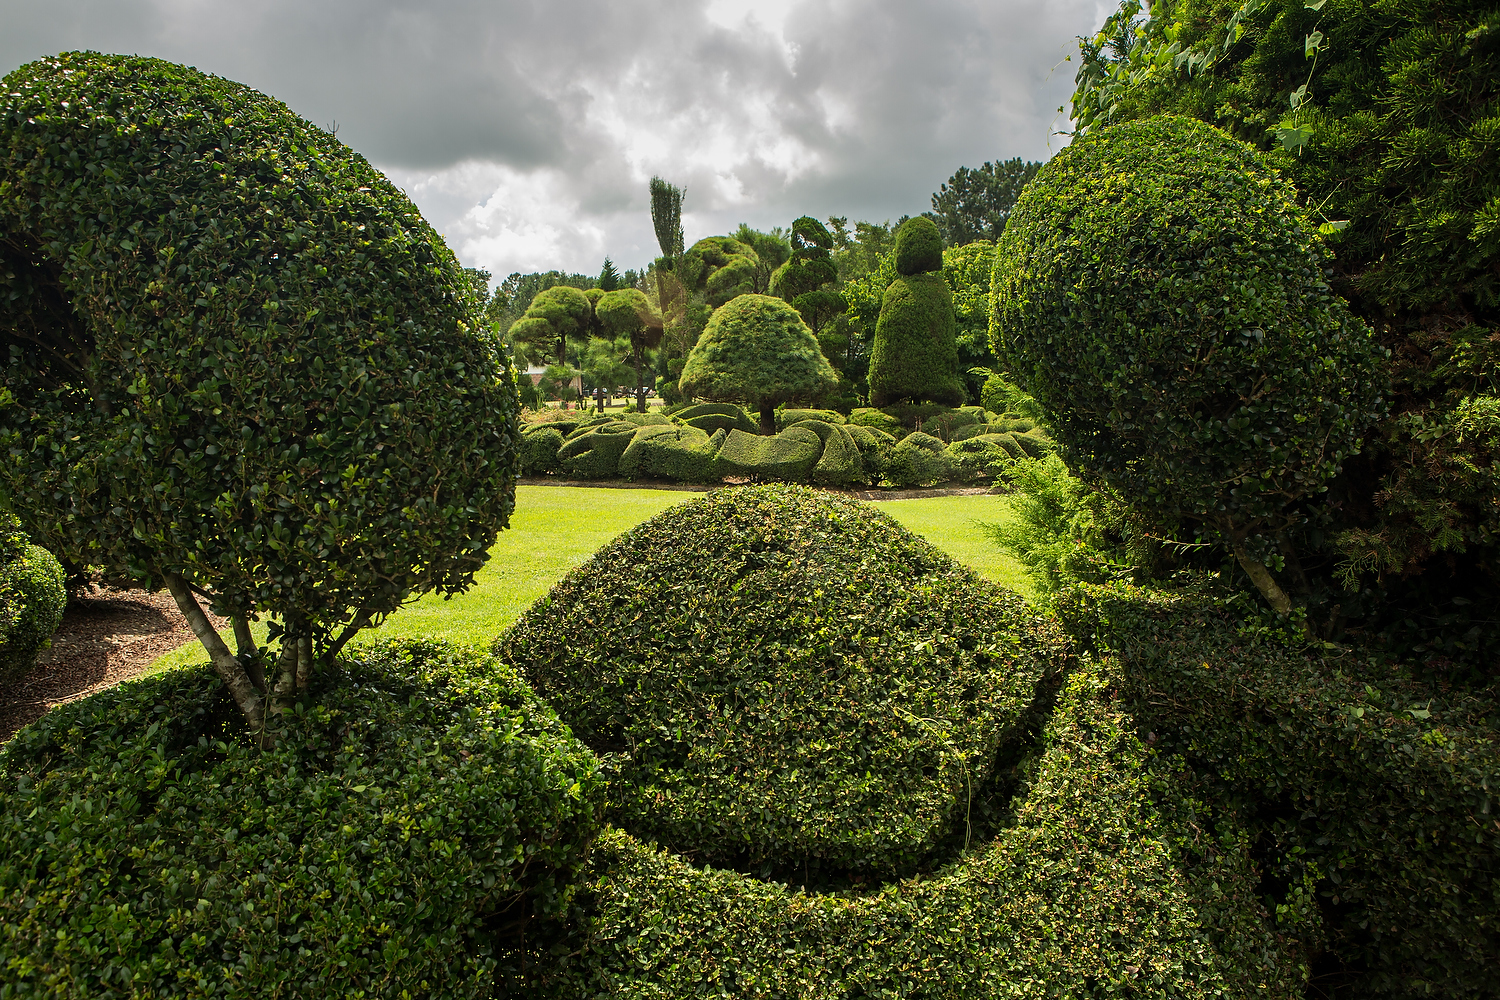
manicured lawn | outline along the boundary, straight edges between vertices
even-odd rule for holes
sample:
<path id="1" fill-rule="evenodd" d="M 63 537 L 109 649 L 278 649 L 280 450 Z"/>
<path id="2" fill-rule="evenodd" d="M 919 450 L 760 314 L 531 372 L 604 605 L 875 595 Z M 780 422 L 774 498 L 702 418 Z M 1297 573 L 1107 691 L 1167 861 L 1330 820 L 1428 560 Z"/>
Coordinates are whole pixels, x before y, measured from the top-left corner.
<path id="1" fill-rule="evenodd" d="M 623 531 L 673 505 L 697 498 L 698 493 L 669 490 L 520 486 L 511 528 L 500 535 L 487 564 L 477 575 L 473 589 L 446 601 L 432 594 L 394 614 L 380 629 L 363 632 L 361 639 L 424 636 L 486 646 L 561 577 Z M 1027 594 L 1026 580 L 1018 562 L 994 547 L 972 523 L 976 520 L 995 521 L 1008 517 L 1007 498 L 983 495 L 884 501 L 878 507 L 992 581 Z M 196 641 L 158 659 L 151 671 L 198 661 L 205 657 Z M 257 639 L 264 637 L 264 624 L 257 629 Z"/>

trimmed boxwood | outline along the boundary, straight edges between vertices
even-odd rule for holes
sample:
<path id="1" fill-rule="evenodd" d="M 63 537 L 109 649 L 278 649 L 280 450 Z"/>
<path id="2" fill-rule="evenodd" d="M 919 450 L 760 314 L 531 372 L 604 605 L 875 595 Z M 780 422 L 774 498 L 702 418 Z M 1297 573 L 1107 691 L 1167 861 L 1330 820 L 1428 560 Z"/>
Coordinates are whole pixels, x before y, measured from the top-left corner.
<path id="1" fill-rule="evenodd" d="M 778 431 L 806 420 L 816 420 L 831 424 L 843 424 L 847 422 L 845 417 L 836 411 L 824 409 L 807 409 L 785 408 L 776 411 L 776 427 Z"/>
<path id="2" fill-rule="evenodd" d="M 947 452 L 945 443 L 938 438 L 917 430 L 902 438 L 890 451 L 883 469 L 885 479 L 898 486 L 930 486 L 953 479 L 960 468 Z"/>
<path id="3" fill-rule="evenodd" d="M 532 951 L 529 983 L 519 995 L 554 998 L 730 996 L 739 997 L 1078 997 L 1203 998 L 1261 996 L 1290 1000 L 1304 996 L 1307 954 L 1257 899 L 1257 874 L 1241 832 L 1232 822 L 1173 790 L 1177 762 L 1157 751 L 1119 705 L 1097 665 L 1085 664 L 1071 676 L 1035 755 L 1027 761 L 1013 824 L 931 877 L 890 884 L 869 894 L 821 894 L 690 863 L 617 831 L 600 837 L 574 933 Z"/>
<path id="4" fill-rule="evenodd" d="M 520 453 L 520 466 L 523 474 L 535 475 L 548 473 L 559 469 L 558 453 L 565 441 L 563 428 L 554 424 L 536 424 L 526 428 L 522 435 Z"/>
<path id="5" fill-rule="evenodd" d="M 790 428 L 774 436 L 752 434 L 739 430 L 731 430 L 718 454 L 721 471 L 724 475 L 753 477 L 760 480 L 805 481 L 821 456 L 823 442 L 817 434 L 805 428 Z"/>
<path id="6" fill-rule="evenodd" d="M 302 704 L 285 739 L 268 751 L 244 738 L 218 680 L 204 667 L 181 670 L 122 685 L 54 709 L 0 750 L 0 967 L 6 996 L 264 997 L 268 996 L 489 997 L 500 951 L 519 940 L 530 917 L 563 913 L 596 824 L 602 784 L 597 762 L 514 672 L 483 654 L 429 641 L 377 645 L 314 680 L 317 701 Z"/>
<path id="7" fill-rule="evenodd" d="M 34 664 L 36 652 L 48 642 L 60 623 L 67 603 L 65 570 L 50 552 L 31 543 L 16 517 L 7 511 L 0 511 L 0 691 L 7 688 Z"/>
<path id="8" fill-rule="evenodd" d="M 638 429 L 634 423 L 611 419 L 602 422 L 581 424 L 566 440 L 557 453 L 558 461 L 565 473 L 586 479 L 612 478 L 618 474 L 618 462 Z"/>
<path id="9" fill-rule="evenodd" d="M 632 478 L 641 476 L 666 478 L 684 482 L 713 482 L 719 479 L 717 448 L 709 434 L 690 426 L 643 426 L 636 433 L 618 461 L 618 471 L 621 476 Z"/>
<path id="10" fill-rule="evenodd" d="M 1040 684 L 1058 671 L 1065 651 L 1058 632 L 1015 595 L 990 586 L 868 504 L 803 486 L 728 489 L 671 509 L 632 529 L 567 576 L 496 644 L 496 654 L 525 673 L 585 743 L 601 754 L 610 779 L 610 817 L 615 823 L 699 860 L 821 881 L 840 871 L 861 879 L 915 869 L 982 818 L 980 798 L 992 766 L 1026 738 L 1027 714 Z"/>
<path id="11" fill-rule="evenodd" d="M 903 224 L 897 231 L 895 254 L 899 276 L 884 291 L 869 363 L 870 402 L 877 407 L 906 400 L 916 402 L 933 401 L 956 407 L 963 402 L 966 394 L 959 377 L 955 317 L 952 292 L 942 274 L 942 242 L 934 222 L 919 216 Z"/>
<path id="12" fill-rule="evenodd" d="M 998 247 L 994 268 L 993 346 L 1021 386 L 1043 406 L 1070 465 L 1120 491 L 1135 508 L 1168 525 L 1185 518 L 1227 544 L 1272 604 L 1285 613 L 1291 604 L 1265 568 L 1267 540 L 1308 517 L 1307 504 L 1364 444 L 1363 436 L 1385 411 L 1385 352 L 1327 284 L 1327 253 L 1295 191 L 1253 148 L 1200 121 L 1167 116 L 1087 132 L 1065 148 L 1026 186 Z"/>
<path id="13" fill-rule="evenodd" d="M 1082 586 L 1059 597 L 1058 608 L 1071 631 L 1099 647 L 1107 676 L 1127 710 L 1158 748 L 1182 761 L 1176 785 L 1197 797 L 1204 811 L 1239 815 L 1261 872 L 1264 903 L 1286 914 L 1283 924 L 1333 985 L 1343 986 L 1351 996 L 1494 997 L 1496 955 L 1500 953 L 1500 761 L 1500 692 L 1442 692 L 1414 682 L 1408 670 L 1384 660 L 1267 628 L 1246 613 L 1245 600 L 1202 587 L 1176 593 L 1123 586 Z"/>
<path id="14" fill-rule="evenodd" d="M 0 410 L 0 482 L 33 538 L 71 565 L 98 565 L 150 588 L 170 587 L 181 605 L 212 592 L 217 611 L 273 613 L 324 659 L 340 626 L 381 617 L 418 592 L 465 590 L 512 511 L 517 460 L 517 394 L 508 362 L 481 320 L 482 285 L 466 272 L 406 197 L 363 158 L 279 102 L 250 88 L 158 59 L 66 52 L 13 70 L 0 85 L 0 372 L 9 394 Z M 213 657 L 252 725 L 260 707 L 246 672 L 221 645 Z"/>

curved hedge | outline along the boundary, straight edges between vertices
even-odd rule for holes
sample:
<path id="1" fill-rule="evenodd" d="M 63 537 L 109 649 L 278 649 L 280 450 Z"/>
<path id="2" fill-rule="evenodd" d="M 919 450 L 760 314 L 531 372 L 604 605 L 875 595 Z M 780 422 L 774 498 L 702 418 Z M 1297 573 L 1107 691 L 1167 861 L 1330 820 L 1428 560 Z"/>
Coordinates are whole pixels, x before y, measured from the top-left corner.
<path id="1" fill-rule="evenodd" d="M 1062 596 L 1057 607 L 1074 635 L 1087 636 L 1101 649 L 1103 669 L 1141 731 L 1151 732 L 1160 751 L 1180 761 L 1175 783 L 1207 815 L 1239 816 L 1244 841 L 1255 844 L 1266 902 L 1285 915 L 1280 921 L 1293 946 L 1316 958 L 1327 981 L 1355 996 L 1495 997 L 1494 957 L 1500 953 L 1500 780 L 1500 690 L 1435 692 L 1395 664 L 1332 645 L 1287 640 L 1245 618 L 1244 604 L 1208 591 L 1158 592 L 1122 586 L 1083 586 Z"/>
<path id="2" fill-rule="evenodd" d="M 485 656 L 432 642 L 382 644 L 318 681 L 320 700 L 295 717 L 289 737 L 267 751 L 242 738 L 215 677 L 205 669 L 182 670 L 123 685 L 54 709 L 0 750 L 0 960 L 7 995 L 476 997 L 489 996 L 501 946 L 514 946 L 528 917 L 563 913 L 596 825 L 602 784 L 596 760 L 514 673 Z"/>
<path id="3" fill-rule="evenodd" d="M 1069 680 L 1026 773 L 1013 823 L 933 876 L 892 884 L 866 895 L 813 893 L 691 863 L 616 831 L 600 837 L 576 930 L 529 955 L 529 996 L 555 998 L 729 996 L 748 998 L 813 997 L 1079 997 L 1202 998 L 1262 996 L 1287 1000 L 1304 997 L 1308 951 L 1286 935 L 1260 900 L 1256 866 L 1239 828 L 1175 790 L 1176 762 L 1158 751 L 1111 695 L 1111 680 L 1087 662 Z"/>
<path id="4" fill-rule="evenodd" d="M 1014 595 L 993 588 L 865 503 L 800 486 L 726 489 L 664 512 L 625 534 L 566 577 L 495 645 L 496 654 L 523 671 L 609 769 L 611 820 L 702 861 L 827 878 L 830 869 L 866 878 L 919 866 L 981 819 L 980 796 L 992 766 L 1024 739 L 1024 718 L 1039 686 L 1059 668 L 1064 649 L 1057 632 Z"/>
<path id="5" fill-rule="evenodd" d="M 1019 200 L 997 250 L 994 277 L 994 346 L 1016 378 L 1050 415 L 1049 425 L 1075 467 L 1119 489 L 1133 505 L 1166 520 L 1192 518 L 1221 534 L 1246 564 L 1246 540 L 1300 522 L 1299 501 L 1322 491 L 1383 411 L 1384 352 L 1326 283 L 1326 252 L 1291 189 L 1252 148 L 1193 119 L 1164 117 L 1088 132 L 1044 166 Z"/>
<path id="6" fill-rule="evenodd" d="M 241 85 L 155 59 L 67 52 L 12 71 L 0 87 L 0 316 L 4 382 L 13 399 L 0 410 L 0 430 L 11 454 L 0 476 L 32 537 L 65 560 L 160 587 L 178 577 L 214 596 L 220 612 L 270 612 L 319 642 L 353 614 L 389 612 L 415 591 L 457 592 L 468 586 L 512 509 L 516 468 L 516 392 L 506 359 L 480 322 L 481 289 L 403 194 L 358 155 L 275 100 Z"/>
<path id="7" fill-rule="evenodd" d="M 37 651 L 45 645 L 60 624 L 67 602 L 64 568 L 49 551 L 32 544 L 13 514 L 0 510 L 0 691 L 7 688 L 33 665 Z"/>

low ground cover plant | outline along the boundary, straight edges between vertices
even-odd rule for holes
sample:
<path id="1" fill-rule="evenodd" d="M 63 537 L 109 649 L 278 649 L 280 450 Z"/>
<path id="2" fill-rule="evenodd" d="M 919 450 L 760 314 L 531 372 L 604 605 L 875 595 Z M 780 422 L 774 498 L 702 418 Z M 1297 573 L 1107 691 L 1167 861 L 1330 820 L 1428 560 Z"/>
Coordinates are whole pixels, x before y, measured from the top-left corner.
<path id="1" fill-rule="evenodd" d="M 372 647 L 315 680 L 315 701 L 299 709 L 284 740 L 268 751 L 247 734 L 215 673 L 205 667 L 174 671 L 56 708 L 0 749 L 0 958 L 5 996 L 489 996 L 499 953 L 532 919 L 564 910 L 598 822 L 602 782 L 596 760 L 513 672 L 481 653 L 418 640 Z"/>

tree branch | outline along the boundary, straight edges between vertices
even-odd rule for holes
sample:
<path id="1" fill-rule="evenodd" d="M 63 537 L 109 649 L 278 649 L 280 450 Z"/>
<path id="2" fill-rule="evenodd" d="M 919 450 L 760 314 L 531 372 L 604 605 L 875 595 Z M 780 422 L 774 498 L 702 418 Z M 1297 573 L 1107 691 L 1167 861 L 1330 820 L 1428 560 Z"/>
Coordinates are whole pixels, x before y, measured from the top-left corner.
<path id="1" fill-rule="evenodd" d="M 195 634 L 209 655 L 213 666 L 226 685 L 249 725 L 254 729 L 262 729 L 264 722 L 264 706 L 260 695 L 241 661 L 233 655 L 210 623 L 184 579 L 179 574 L 167 574 L 165 580 L 168 589 Z"/>

